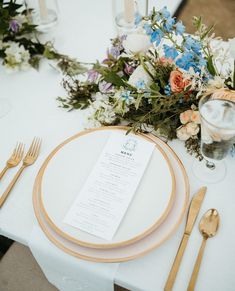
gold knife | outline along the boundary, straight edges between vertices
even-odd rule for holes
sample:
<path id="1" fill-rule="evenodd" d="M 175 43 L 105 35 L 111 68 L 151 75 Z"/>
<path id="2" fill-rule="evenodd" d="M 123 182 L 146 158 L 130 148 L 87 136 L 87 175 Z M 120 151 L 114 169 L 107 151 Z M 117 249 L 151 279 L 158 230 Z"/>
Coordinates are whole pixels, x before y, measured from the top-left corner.
<path id="1" fill-rule="evenodd" d="M 171 269 L 166 283 L 165 286 L 164 291 L 168 291 L 172 290 L 179 268 L 184 252 L 188 242 L 189 237 L 191 233 L 192 229 L 197 217 L 201 207 L 207 188 L 208 187 L 203 187 L 199 189 L 199 190 L 192 198 L 188 212 L 187 220 L 185 229 L 184 234 L 179 247 L 175 258 Z"/>

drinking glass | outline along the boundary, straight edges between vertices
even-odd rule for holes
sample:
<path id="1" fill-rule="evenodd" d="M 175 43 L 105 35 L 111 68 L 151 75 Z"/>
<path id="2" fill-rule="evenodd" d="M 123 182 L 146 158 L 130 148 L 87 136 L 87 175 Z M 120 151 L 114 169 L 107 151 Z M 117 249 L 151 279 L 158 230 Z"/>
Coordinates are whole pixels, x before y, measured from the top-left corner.
<path id="1" fill-rule="evenodd" d="M 46 32 L 48 31 L 56 25 L 58 21 L 58 13 L 59 11 L 58 4 L 57 0 L 27 0 L 28 8 L 32 8 L 33 10 L 32 16 L 33 22 L 37 26 L 37 30 L 42 32 Z"/>
<path id="2" fill-rule="evenodd" d="M 113 0 L 113 12 L 116 26 L 118 34 L 121 35 L 126 35 L 135 32 L 138 28 L 138 19 L 148 14 L 148 0 Z"/>
<path id="3" fill-rule="evenodd" d="M 199 110 L 201 122 L 201 152 L 206 163 L 195 161 L 193 165 L 193 170 L 196 177 L 205 182 L 212 183 L 216 183 L 224 179 L 226 172 L 226 166 L 223 160 L 225 158 L 235 142 L 235 103 L 231 101 L 222 99 L 213 99 L 211 94 L 202 98 L 199 103 Z"/>

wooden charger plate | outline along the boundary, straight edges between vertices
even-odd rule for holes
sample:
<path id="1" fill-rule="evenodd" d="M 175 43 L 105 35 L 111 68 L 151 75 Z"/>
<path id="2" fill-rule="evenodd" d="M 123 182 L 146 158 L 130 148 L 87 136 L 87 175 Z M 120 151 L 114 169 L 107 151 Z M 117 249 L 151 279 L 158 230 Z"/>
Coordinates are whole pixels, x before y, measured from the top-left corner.
<path id="1" fill-rule="evenodd" d="M 40 186 L 41 188 L 40 180 L 42 175 L 43 165 L 39 172 L 35 181 L 33 192 L 33 200 L 34 210 L 39 223 L 46 236 L 58 247 L 69 254 L 83 259 L 98 262 L 119 262 L 126 261 L 137 258 L 144 255 L 160 245 L 171 236 L 180 224 L 188 204 L 189 188 L 188 178 L 184 167 L 178 157 L 170 147 L 160 140 L 149 134 L 148 138 L 158 144 L 167 155 L 174 171 L 176 180 L 175 199 L 172 207 L 165 220 L 154 230 L 147 236 L 129 245 L 110 249 L 109 248 L 103 249 L 98 249 L 82 246 L 67 239 L 58 234 L 51 226 L 46 219 L 40 203 Z"/>

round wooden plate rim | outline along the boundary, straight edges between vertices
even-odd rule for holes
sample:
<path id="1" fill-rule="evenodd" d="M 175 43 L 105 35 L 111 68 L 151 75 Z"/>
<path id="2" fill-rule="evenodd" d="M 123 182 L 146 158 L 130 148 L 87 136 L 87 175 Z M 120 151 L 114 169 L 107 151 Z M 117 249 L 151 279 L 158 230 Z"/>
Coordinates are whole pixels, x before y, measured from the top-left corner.
<path id="1" fill-rule="evenodd" d="M 138 258 L 148 253 L 166 241 L 176 230 L 180 224 L 187 208 L 189 197 L 189 182 L 187 174 L 185 169 L 182 163 L 179 158 L 176 154 L 171 148 L 171 147 L 159 139 L 158 140 L 162 146 L 166 146 L 175 158 L 177 161 L 182 171 L 184 179 L 186 192 L 185 193 L 185 199 L 181 214 L 177 222 L 171 231 L 160 241 L 156 244 L 146 250 L 142 252 L 137 255 L 133 256 L 112 259 L 102 258 L 95 258 L 91 256 L 80 254 L 72 250 L 65 246 L 60 242 L 57 241 L 51 234 L 45 226 L 41 220 L 40 215 L 40 209 L 37 201 L 38 189 L 38 182 L 40 170 L 35 180 L 33 191 L 33 205 L 36 217 L 42 229 L 49 240 L 66 253 L 82 259 L 94 262 L 100 262 L 109 263 L 122 262 Z M 157 139 L 155 136 L 149 133 L 149 139 L 153 141 Z"/>

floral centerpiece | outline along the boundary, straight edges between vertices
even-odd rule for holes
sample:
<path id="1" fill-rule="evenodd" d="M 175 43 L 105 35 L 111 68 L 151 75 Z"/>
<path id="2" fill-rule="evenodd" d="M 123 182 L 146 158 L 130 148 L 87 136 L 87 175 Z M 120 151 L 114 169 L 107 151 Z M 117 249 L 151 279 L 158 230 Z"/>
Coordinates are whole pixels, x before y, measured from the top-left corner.
<path id="1" fill-rule="evenodd" d="M 190 152 L 196 152 L 200 158 L 198 143 L 200 136 L 198 105 L 199 98 L 205 93 L 219 89 L 222 98 L 226 94 L 235 100 L 235 94 L 227 90 L 235 88 L 234 68 L 230 58 L 235 58 L 235 39 L 230 41 L 230 48 L 222 45 L 220 39 L 215 37 L 212 27 L 206 27 L 202 22 L 201 18 L 194 18 L 194 24 L 196 31 L 194 35 L 185 34 L 185 28 L 182 22 L 171 17 L 169 12 L 165 6 L 160 12 L 155 10 L 147 17 L 141 18 L 137 17 L 136 22 L 139 26 L 137 32 L 126 36 L 122 36 L 112 40 L 111 48 L 107 52 L 107 56 L 102 62 L 98 62 L 88 69 L 85 79 L 77 78 L 64 78 L 63 85 L 69 95 L 65 98 L 58 98 L 63 107 L 71 109 L 83 109 L 89 107 L 89 114 L 88 119 L 91 126 L 112 125 L 122 123 L 128 123 L 134 131 L 150 131 L 169 139 L 177 137 L 182 140 L 186 141 L 186 146 Z"/>

